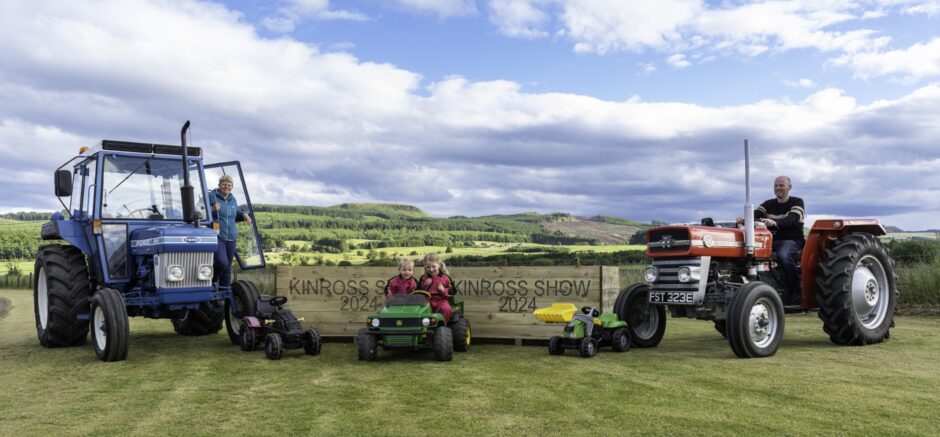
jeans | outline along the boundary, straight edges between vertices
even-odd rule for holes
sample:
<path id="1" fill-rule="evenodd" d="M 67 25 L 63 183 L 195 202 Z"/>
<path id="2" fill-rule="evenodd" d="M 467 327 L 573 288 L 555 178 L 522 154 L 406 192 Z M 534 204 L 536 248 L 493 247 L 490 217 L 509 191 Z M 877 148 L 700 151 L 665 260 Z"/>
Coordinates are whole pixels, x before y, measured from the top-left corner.
<path id="1" fill-rule="evenodd" d="M 218 239 L 219 244 L 214 256 L 214 271 L 213 282 L 218 283 L 220 287 L 230 287 L 232 282 L 231 279 L 231 265 L 236 249 L 236 241 L 232 240 L 226 240 Z"/>
<path id="2" fill-rule="evenodd" d="M 773 251 L 777 256 L 777 260 L 783 269 L 785 286 L 790 293 L 798 293 L 801 289 L 801 283 L 796 261 L 793 256 L 798 251 L 803 247 L 799 242 L 791 240 L 775 240 L 773 243 Z"/>

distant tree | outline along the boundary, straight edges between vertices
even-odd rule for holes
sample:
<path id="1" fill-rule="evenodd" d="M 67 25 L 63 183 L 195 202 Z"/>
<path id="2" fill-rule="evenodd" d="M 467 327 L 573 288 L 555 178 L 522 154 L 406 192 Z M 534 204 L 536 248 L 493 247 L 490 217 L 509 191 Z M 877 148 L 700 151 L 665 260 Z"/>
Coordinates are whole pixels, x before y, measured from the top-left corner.
<path id="1" fill-rule="evenodd" d="M 363 256 L 364 254 L 362 250 L 357 250 L 356 253 L 357 256 Z"/>
<path id="2" fill-rule="evenodd" d="M 419 255 L 418 251 L 414 250 L 409 253 L 410 256 L 415 256 Z"/>
<path id="3" fill-rule="evenodd" d="M 343 260 L 338 263 L 339 266 L 352 266 L 352 264 L 350 261 L 346 260 Z"/>
<path id="4" fill-rule="evenodd" d="M 629 240 L 629 244 L 645 244 L 645 231 L 643 230 L 638 230 L 631 236 Z"/>
<path id="5" fill-rule="evenodd" d="M 445 250 L 445 253 L 453 253 L 453 248 L 449 246 L 447 246 Z"/>

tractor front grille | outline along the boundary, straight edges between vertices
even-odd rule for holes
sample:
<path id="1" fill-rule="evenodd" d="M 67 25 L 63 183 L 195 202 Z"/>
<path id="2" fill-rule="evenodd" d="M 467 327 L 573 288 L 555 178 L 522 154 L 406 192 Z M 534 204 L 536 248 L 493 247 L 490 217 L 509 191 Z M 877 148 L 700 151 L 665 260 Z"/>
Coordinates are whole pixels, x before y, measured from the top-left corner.
<path id="1" fill-rule="evenodd" d="M 421 326 L 421 321 L 417 318 L 404 318 L 400 319 L 394 318 L 380 318 L 380 327 L 388 327 L 392 328 L 397 327 L 414 327 Z"/>
<path id="2" fill-rule="evenodd" d="M 170 252 L 158 254 L 154 256 L 154 264 L 155 282 L 157 288 L 184 288 L 207 287 L 211 287 L 211 279 L 200 281 L 198 278 L 198 270 L 201 265 L 213 266 L 213 252 Z M 182 267 L 184 272 L 184 276 L 182 281 L 167 281 L 167 267 L 177 265 Z"/>
<path id="3" fill-rule="evenodd" d="M 668 228 L 666 229 L 656 229 L 649 231 L 648 238 L 647 247 L 650 253 L 679 252 L 687 252 L 691 246 L 690 233 L 687 228 Z"/>

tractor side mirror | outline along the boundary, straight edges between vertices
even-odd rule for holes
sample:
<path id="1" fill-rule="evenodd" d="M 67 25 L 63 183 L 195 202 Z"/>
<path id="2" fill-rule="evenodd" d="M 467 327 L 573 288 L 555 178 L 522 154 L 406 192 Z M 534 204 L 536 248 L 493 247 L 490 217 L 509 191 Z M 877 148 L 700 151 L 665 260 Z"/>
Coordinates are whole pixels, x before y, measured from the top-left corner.
<path id="1" fill-rule="evenodd" d="M 72 195 L 72 175 L 70 171 L 65 169 L 55 171 L 55 195 L 58 197 L 64 197 Z"/>

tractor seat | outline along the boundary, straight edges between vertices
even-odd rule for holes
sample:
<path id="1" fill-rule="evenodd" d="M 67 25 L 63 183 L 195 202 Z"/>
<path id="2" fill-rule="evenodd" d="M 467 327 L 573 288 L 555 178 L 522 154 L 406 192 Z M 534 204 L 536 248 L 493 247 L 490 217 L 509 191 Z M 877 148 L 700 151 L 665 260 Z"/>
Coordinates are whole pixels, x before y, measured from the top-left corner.
<path id="1" fill-rule="evenodd" d="M 597 317 L 601 314 L 600 313 L 596 308 L 589 306 L 585 306 L 580 309 L 582 313 L 591 317 Z"/>

